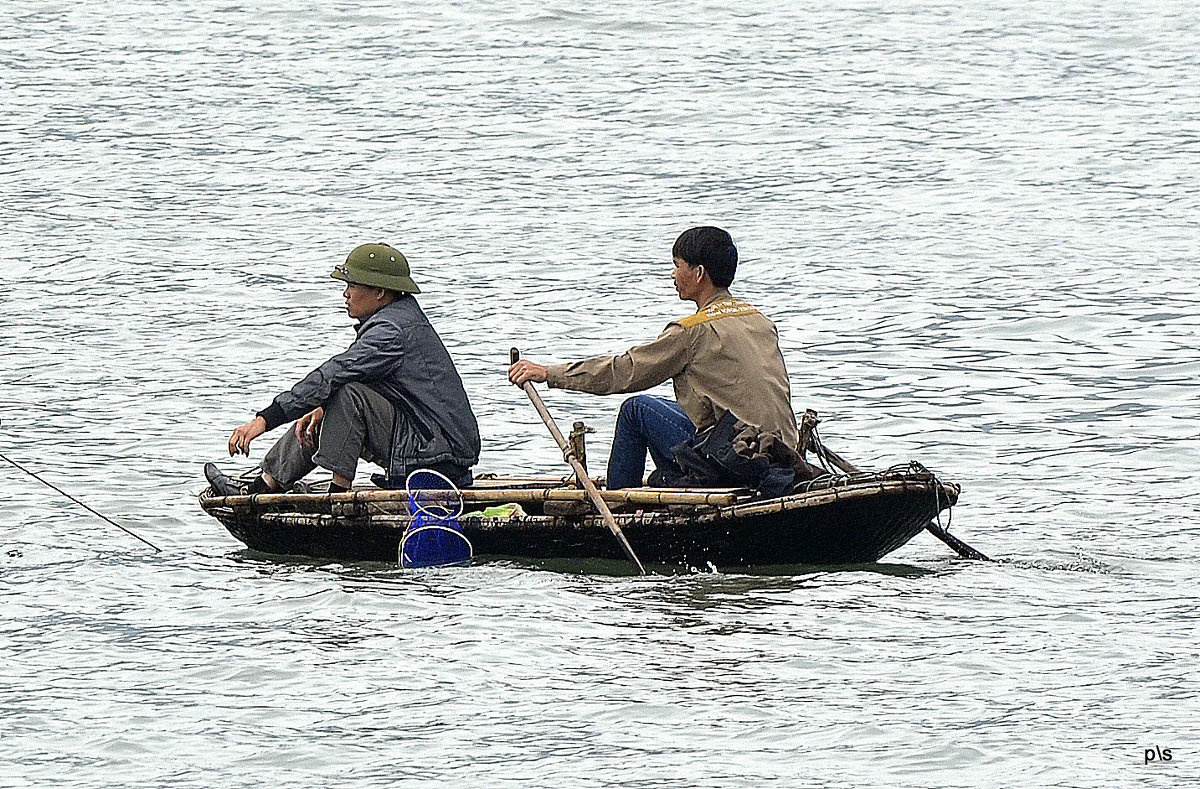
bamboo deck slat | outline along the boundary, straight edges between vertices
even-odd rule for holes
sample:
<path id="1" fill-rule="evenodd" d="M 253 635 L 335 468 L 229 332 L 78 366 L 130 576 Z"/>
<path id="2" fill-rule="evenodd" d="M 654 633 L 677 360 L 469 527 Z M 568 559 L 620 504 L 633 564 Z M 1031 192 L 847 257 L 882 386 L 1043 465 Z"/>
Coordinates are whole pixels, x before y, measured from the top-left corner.
<path id="1" fill-rule="evenodd" d="M 208 502 L 210 506 L 246 507 L 251 506 L 305 509 L 336 505 L 384 505 L 394 503 L 407 508 L 408 494 L 405 490 L 360 489 L 343 493 L 286 493 L 243 495 L 211 498 Z M 681 489 L 657 489 L 640 488 L 614 491 L 599 491 L 606 503 L 645 506 L 687 505 L 715 507 L 732 505 L 744 497 L 730 489 L 714 491 L 700 491 Z M 468 488 L 460 491 L 466 504 L 530 503 L 553 501 L 572 502 L 589 501 L 587 491 L 576 488 L 502 488 L 482 489 Z"/>
<path id="2" fill-rule="evenodd" d="M 749 517 L 816 506 L 840 499 L 869 497 L 878 494 L 901 493 L 915 489 L 931 489 L 935 482 L 931 479 L 927 481 L 897 480 L 881 480 L 866 482 L 852 482 L 842 487 L 833 486 L 759 503 L 742 503 L 723 507 L 714 512 L 697 516 L 697 521 L 707 521 L 719 519 Z M 941 488 L 946 493 L 947 500 L 956 500 L 959 492 L 959 486 L 943 484 Z"/>

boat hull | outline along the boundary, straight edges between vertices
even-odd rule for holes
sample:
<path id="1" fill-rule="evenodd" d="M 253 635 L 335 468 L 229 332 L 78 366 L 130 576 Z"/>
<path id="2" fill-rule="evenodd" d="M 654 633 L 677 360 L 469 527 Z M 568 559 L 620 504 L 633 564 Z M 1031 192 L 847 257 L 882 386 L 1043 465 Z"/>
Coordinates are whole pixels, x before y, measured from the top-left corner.
<path id="1" fill-rule="evenodd" d="M 787 497 L 717 506 L 669 505 L 614 515 L 643 563 L 701 568 L 799 564 L 851 564 L 877 561 L 909 541 L 957 499 L 959 488 L 922 471 L 857 475 L 833 480 Z M 411 519 L 395 506 L 384 506 L 382 491 L 311 498 L 305 502 L 277 496 L 264 505 L 252 497 L 219 499 L 206 490 L 200 504 L 247 547 L 267 553 L 304 556 L 343 561 L 396 561 L 399 543 Z M 624 559 L 620 547 L 599 516 L 534 514 L 515 518 L 464 518 L 461 524 L 477 555 L 537 559 Z"/>

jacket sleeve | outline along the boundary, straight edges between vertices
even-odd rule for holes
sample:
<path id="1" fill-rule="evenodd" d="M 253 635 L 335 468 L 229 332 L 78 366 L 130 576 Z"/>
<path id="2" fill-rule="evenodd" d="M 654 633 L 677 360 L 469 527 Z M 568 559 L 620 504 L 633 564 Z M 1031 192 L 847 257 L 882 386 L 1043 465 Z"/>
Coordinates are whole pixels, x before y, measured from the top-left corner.
<path id="1" fill-rule="evenodd" d="M 632 348 L 624 354 L 608 357 L 597 357 L 570 364 L 551 365 L 547 367 L 547 384 L 552 387 L 598 394 L 628 393 L 648 389 L 674 377 L 683 371 L 692 358 L 693 349 L 690 332 L 678 323 L 671 323 L 654 342 Z"/>
<path id="2" fill-rule="evenodd" d="M 365 328 L 347 350 L 332 357 L 306 376 L 289 390 L 277 396 L 269 407 L 258 413 L 267 423 L 267 429 L 271 430 L 283 423 L 294 420 L 327 401 L 335 391 L 350 382 L 370 382 L 384 378 L 401 363 L 405 354 L 399 326 L 383 322 Z"/>

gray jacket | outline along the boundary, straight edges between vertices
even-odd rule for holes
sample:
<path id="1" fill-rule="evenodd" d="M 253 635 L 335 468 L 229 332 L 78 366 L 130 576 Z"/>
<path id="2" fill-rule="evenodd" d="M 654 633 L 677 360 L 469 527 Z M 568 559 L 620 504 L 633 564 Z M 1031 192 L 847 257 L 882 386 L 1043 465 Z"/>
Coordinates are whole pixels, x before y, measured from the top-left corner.
<path id="1" fill-rule="evenodd" d="M 357 326 L 357 337 L 347 350 L 326 361 L 289 390 L 275 397 L 271 405 L 259 413 L 267 423 L 268 430 L 295 419 L 323 404 L 341 387 L 350 382 L 363 382 L 389 400 L 396 408 L 391 457 L 386 468 L 391 480 L 402 481 L 412 469 L 449 462 L 466 469 L 478 462 L 481 444 L 478 426 L 463 385 L 450 356 L 414 297 L 406 293 Z"/>

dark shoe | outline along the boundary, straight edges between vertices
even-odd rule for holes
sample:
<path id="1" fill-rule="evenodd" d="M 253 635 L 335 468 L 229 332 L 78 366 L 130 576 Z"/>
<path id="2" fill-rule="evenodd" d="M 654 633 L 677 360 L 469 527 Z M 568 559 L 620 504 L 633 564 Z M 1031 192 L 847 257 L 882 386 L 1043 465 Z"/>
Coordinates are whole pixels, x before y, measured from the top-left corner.
<path id="1" fill-rule="evenodd" d="M 205 476 L 216 496 L 223 496 L 246 495 L 249 488 L 248 484 L 239 479 L 227 475 L 220 471 L 215 464 L 210 462 L 205 464 L 203 468 Z"/>

